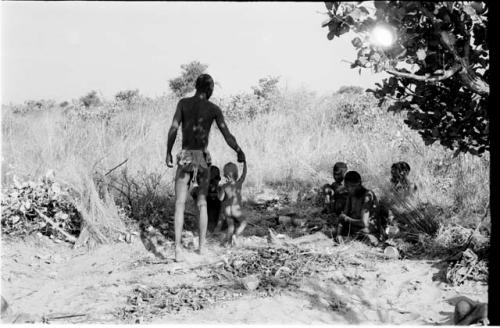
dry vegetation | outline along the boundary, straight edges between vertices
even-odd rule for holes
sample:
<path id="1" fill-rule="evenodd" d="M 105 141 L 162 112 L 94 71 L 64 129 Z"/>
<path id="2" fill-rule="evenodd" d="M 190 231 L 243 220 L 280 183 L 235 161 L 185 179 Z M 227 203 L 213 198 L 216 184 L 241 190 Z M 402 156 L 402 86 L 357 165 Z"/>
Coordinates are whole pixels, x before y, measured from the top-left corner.
<path id="1" fill-rule="evenodd" d="M 386 113 L 386 108 L 377 107 L 376 102 L 370 95 L 348 91 L 320 96 L 306 90 L 281 90 L 265 100 L 251 94 L 212 99 L 225 110 L 230 129 L 246 153 L 249 169 L 246 186 L 248 196 L 268 186 L 282 190 L 307 190 L 332 180 L 331 167 L 335 161 L 345 161 L 349 168 L 360 172 L 366 186 L 374 190 L 380 197 L 386 193 L 390 177 L 390 164 L 403 159 L 411 165 L 410 178 L 419 186 L 418 199 L 440 209 L 437 219 L 445 226 L 458 225 L 470 228 L 476 227 L 488 207 L 489 191 L 489 153 L 482 157 L 463 155 L 456 156 L 438 145 L 425 146 L 418 133 L 409 129 L 403 122 L 404 116 Z M 165 166 L 166 135 L 177 100 L 173 95 L 151 99 L 135 95 L 134 101 L 105 101 L 98 105 L 86 107 L 74 100 L 72 105 L 56 105 L 50 101 L 31 103 L 19 106 L 4 106 L 2 110 L 2 185 L 4 189 L 12 185 L 14 175 L 23 180 L 40 178 L 50 169 L 56 172 L 56 181 L 75 190 L 75 200 L 88 225 L 97 224 L 95 217 L 106 215 L 116 218 L 116 209 L 98 182 L 105 180 L 117 203 L 128 209 L 132 217 L 161 216 L 173 210 L 166 208 L 166 201 L 173 191 L 173 173 Z M 212 132 L 209 149 L 219 168 L 227 161 L 235 161 L 235 154 L 225 143 L 216 127 Z M 124 160 L 128 162 L 108 174 L 104 175 Z M 180 134 L 173 149 L 179 149 Z"/>

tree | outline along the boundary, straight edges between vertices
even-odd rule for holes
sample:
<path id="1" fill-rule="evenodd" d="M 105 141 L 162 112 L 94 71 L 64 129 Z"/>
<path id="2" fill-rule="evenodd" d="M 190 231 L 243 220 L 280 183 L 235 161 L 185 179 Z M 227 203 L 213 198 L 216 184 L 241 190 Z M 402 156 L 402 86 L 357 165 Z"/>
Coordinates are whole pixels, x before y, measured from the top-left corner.
<path id="1" fill-rule="evenodd" d="M 252 89 L 255 95 L 260 98 L 268 99 L 272 96 L 277 94 L 279 92 L 277 84 L 279 83 L 279 81 L 280 77 L 276 76 L 275 77 L 269 76 L 264 78 L 260 78 L 258 82 L 259 86 L 253 86 Z"/>
<path id="2" fill-rule="evenodd" d="M 100 99 L 97 94 L 97 91 L 93 90 L 86 95 L 80 98 L 80 102 L 87 108 L 91 107 L 92 106 L 97 106 L 101 104 L 102 103 Z"/>
<path id="3" fill-rule="evenodd" d="M 374 1 L 373 9 L 359 1 L 357 2 L 326 2 L 328 19 L 322 23 L 322 27 L 329 27 L 327 38 L 331 40 L 352 30 L 356 35 L 351 44 L 358 50 L 356 59 L 350 67 L 359 69 L 370 68 L 376 72 L 384 71 L 392 75 L 376 85 L 376 89 L 368 91 L 373 93 L 381 105 L 385 101 L 390 100 L 389 111 L 406 111 L 407 115 L 406 124 L 419 132 L 426 144 L 431 144 L 438 141 L 445 147 L 455 150 L 455 154 L 466 152 L 479 155 L 489 150 L 489 120 L 487 106 L 489 91 L 489 49 L 487 39 L 487 22 L 488 6 L 482 2 L 431 2 L 409 1 Z M 372 30 L 377 26 L 381 26 L 392 33 L 396 42 L 384 47 L 373 43 Z"/>
<path id="4" fill-rule="evenodd" d="M 139 97 L 139 90 L 137 89 L 133 90 L 127 90 L 118 92 L 115 96 L 115 100 L 117 101 L 127 103 L 125 104 L 129 105 L 135 100 Z"/>
<path id="5" fill-rule="evenodd" d="M 176 96 L 182 97 L 191 92 L 195 89 L 195 82 L 198 76 L 204 73 L 208 67 L 208 65 L 202 64 L 197 61 L 193 61 L 187 64 L 181 65 L 181 76 L 177 77 L 173 79 L 169 80 L 169 86 Z"/>
<path id="6" fill-rule="evenodd" d="M 365 92 L 365 89 L 359 86 L 341 86 L 336 93 L 339 94 L 361 94 Z"/>

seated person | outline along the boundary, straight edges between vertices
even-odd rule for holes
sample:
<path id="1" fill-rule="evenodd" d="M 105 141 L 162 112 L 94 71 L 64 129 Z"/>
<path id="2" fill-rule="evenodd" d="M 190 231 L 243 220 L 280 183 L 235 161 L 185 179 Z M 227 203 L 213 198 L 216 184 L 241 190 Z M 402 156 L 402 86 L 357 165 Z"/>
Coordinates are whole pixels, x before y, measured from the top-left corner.
<path id="1" fill-rule="evenodd" d="M 234 163 L 230 162 L 224 166 L 223 171 L 224 176 L 228 181 L 219 188 L 219 198 L 222 202 L 222 210 L 223 216 L 227 223 L 228 227 L 226 241 L 227 244 L 235 245 L 238 238 L 246 227 L 247 223 L 245 216 L 242 210 L 242 204 L 241 189 L 247 173 L 247 166 L 246 162 L 243 162 L 243 169 L 241 177 L 238 178 L 238 168 Z M 222 217 L 217 225 L 216 230 L 217 232 L 222 225 Z M 235 223 L 237 223 L 237 227 L 235 231 Z"/>
<path id="2" fill-rule="evenodd" d="M 207 212 L 208 220 L 207 231 L 213 232 L 219 220 L 221 209 L 221 202 L 218 197 L 219 190 L 220 188 L 219 184 L 221 179 L 219 167 L 211 165 L 209 169 L 209 184 L 207 198 Z M 198 186 L 195 186 L 191 191 L 191 195 L 196 202 L 198 192 Z"/>
<path id="3" fill-rule="evenodd" d="M 333 168 L 333 175 L 334 181 L 331 185 L 327 184 L 323 186 L 322 191 L 325 198 L 325 207 L 322 213 L 334 213 L 336 216 L 340 215 L 345 206 L 347 199 L 347 190 L 346 190 L 343 182 L 347 169 L 347 165 L 342 162 L 336 162 Z"/>
<path id="4" fill-rule="evenodd" d="M 411 169 L 408 163 L 404 162 L 405 161 L 401 161 L 392 164 L 391 169 L 391 180 L 392 188 L 393 192 L 400 194 L 400 196 L 406 197 L 410 195 L 417 190 L 417 186 L 408 180 L 408 175 Z"/>
<path id="5" fill-rule="evenodd" d="M 386 228 L 390 226 L 396 228 L 397 224 L 395 220 L 395 216 L 400 216 L 407 211 L 407 203 L 417 190 L 417 186 L 408 180 L 408 176 L 410 169 L 409 163 L 402 161 L 391 164 L 391 177 L 390 181 L 391 183 L 390 192 L 384 198 L 380 200 L 380 204 L 379 215 L 383 231 L 382 235 L 387 238 L 389 237 L 385 232 Z"/>
<path id="6" fill-rule="evenodd" d="M 376 213 L 378 202 L 374 193 L 366 188 L 362 185 L 361 177 L 357 171 L 348 171 L 345 176 L 345 184 L 348 194 L 346 205 L 339 217 L 339 222 L 336 231 L 337 240 L 342 241 L 342 236 L 352 236 L 358 239 L 367 241 L 372 245 L 378 245 L 378 239 L 373 235 L 379 232 L 379 225 L 377 221 Z"/>

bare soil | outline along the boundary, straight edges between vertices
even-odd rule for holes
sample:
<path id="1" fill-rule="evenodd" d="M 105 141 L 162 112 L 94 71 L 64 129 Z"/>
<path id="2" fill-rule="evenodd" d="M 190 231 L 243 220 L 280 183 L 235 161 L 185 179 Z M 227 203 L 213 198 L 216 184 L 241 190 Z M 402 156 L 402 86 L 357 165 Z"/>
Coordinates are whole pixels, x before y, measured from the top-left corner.
<path id="1" fill-rule="evenodd" d="M 321 272 L 314 276 L 302 279 L 299 288 L 285 290 L 272 296 L 264 297 L 253 291 L 245 291 L 242 296 L 234 300 L 221 302 L 199 311 L 188 311 L 156 317 L 152 320 L 144 320 L 154 323 L 271 323 L 406 324 L 451 324 L 454 303 L 457 297 L 465 296 L 478 301 L 487 302 L 487 286 L 482 283 L 468 281 L 459 287 L 453 287 L 443 281 L 443 264 L 437 261 L 389 259 L 383 256 L 381 249 L 372 248 L 356 242 L 338 245 L 320 232 L 313 237 L 308 236 L 293 240 L 289 239 L 289 247 L 295 246 L 324 253 L 340 255 L 345 264 L 344 269 Z M 159 259 L 146 249 L 141 239 L 135 236 L 130 244 L 122 243 L 101 246 L 93 250 L 74 249 L 67 243 L 56 243 L 44 236 L 31 236 L 23 241 L 2 240 L 2 296 L 9 302 L 10 312 L 3 318 L 4 322 L 20 322 L 29 320 L 62 323 L 130 323 L 130 319 L 126 319 L 120 314 L 127 304 L 131 291 L 138 286 L 175 286 L 181 284 L 202 285 L 210 263 L 216 263 L 236 252 L 244 253 L 248 247 L 267 246 L 267 238 L 254 236 L 244 237 L 241 245 L 235 248 L 223 248 L 217 239 L 209 239 L 208 254 L 202 258 L 192 250 L 187 251 L 188 262 L 180 264 L 172 261 L 173 252 L 169 252 L 167 261 Z M 75 317 L 58 318 L 66 315 L 80 315 Z M 144 318 L 136 318 L 133 322 L 142 322 Z"/>

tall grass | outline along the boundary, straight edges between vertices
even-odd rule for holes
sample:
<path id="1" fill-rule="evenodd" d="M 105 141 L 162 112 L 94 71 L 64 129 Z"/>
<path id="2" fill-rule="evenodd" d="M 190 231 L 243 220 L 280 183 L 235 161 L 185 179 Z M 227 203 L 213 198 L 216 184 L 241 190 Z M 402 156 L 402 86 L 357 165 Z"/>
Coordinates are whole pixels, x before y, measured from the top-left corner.
<path id="1" fill-rule="evenodd" d="M 332 180 L 331 171 L 335 161 L 345 161 L 350 170 L 357 170 L 362 175 L 365 186 L 380 194 L 386 189 L 390 178 L 390 167 L 393 162 L 404 160 L 411 165 L 410 177 L 419 187 L 419 198 L 447 210 L 446 220 L 464 225 L 474 225 L 484 212 L 489 198 L 489 154 L 480 158 L 465 154 L 454 158 L 451 152 L 438 145 L 425 146 L 417 132 L 409 129 L 403 122 L 404 115 L 387 113 L 384 108 L 379 108 L 371 97 L 363 94 L 317 95 L 306 90 L 286 90 L 277 95 L 272 110 L 252 118 L 228 119 L 229 128 L 246 154 L 248 164 L 247 193 L 260 190 L 267 185 L 280 184 L 292 188 L 317 186 Z M 127 158 L 126 171 L 129 176 L 140 181 L 150 174 L 161 177 L 161 190 L 172 191 L 174 171 L 165 166 L 166 138 L 177 100 L 172 97 L 162 97 L 122 109 L 107 116 L 71 115 L 56 107 L 31 113 L 15 114 L 4 107 L 2 113 L 2 187 L 8 186 L 12 175 L 35 178 L 52 169 L 56 171 L 58 180 L 71 184 L 80 184 L 79 172 L 91 176 L 96 172 L 104 173 Z M 226 144 L 214 123 L 209 146 L 215 165 L 220 167 L 229 161 L 236 162 L 236 155 Z M 180 149 L 181 136 L 179 132 L 173 152 Z"/>

